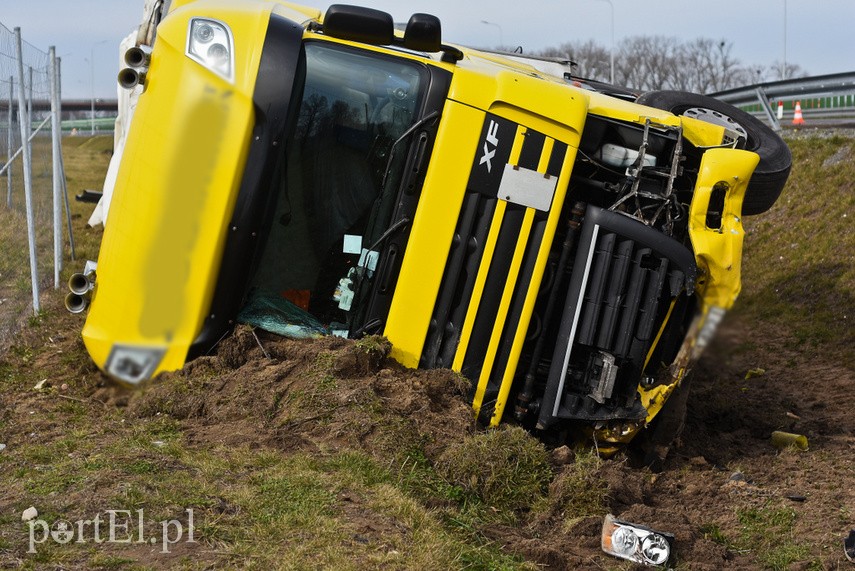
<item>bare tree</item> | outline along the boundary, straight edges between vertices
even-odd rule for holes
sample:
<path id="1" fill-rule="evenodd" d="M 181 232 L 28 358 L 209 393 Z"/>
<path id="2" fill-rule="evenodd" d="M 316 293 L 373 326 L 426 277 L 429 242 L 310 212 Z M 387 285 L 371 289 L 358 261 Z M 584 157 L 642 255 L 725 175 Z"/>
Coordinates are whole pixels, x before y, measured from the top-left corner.
<path id="1" fill-rule="evenodd" d="M 620 42 L 615 60 L 615 82 L 639 90 L 673 89 L 701 93 L 709 93 L 782 78 L 804 77 L 808 74 L 796 64 L 788 64 L 785 70 L 779 61 L 769 66 L 745 66 L 732 54 L 733 44 L 726 40 L 703 38 L 682 42 L 675 38 L 662 36 L 636 36 L 626 38 Z M 567 42 L 556 47 L 543 50 L 537 55 L 568 58 L 577 63 L 576 74 L 582 77 L 606 81 L 609 75 L 609 50 L 591 39 L 586 42 Z"/>
<path id="2" fill-rule="evenodd" d="M 681 73 L 677 64 L 679 45 L 675 38 L 660 36 L 635 36 L 623 39 L 620 43 L 615 63 L 615 81 L 620 84 L 643 90 L 669 89 L 676 84 L 675 78 L 677 74 Z"/>
<path id="3" fill-rule="evenodd" d="M 797 64 L 787 62 L 786 66 L 780 61 L 775 61 L 765 69 L 763 75 L 764 81 L 772 81 L 805 77 L 809 75 L 807 71 Z"/>
<path id="4" fill-rule="evenodd" d="M 731 53 L 733 45 L 724 40 L 714 40 L 707 38 L 699 38 L 679 47 L 677 65 L 681 72 L 677 75 L 675 88 L 702 93 L 707 93 L 725 90 L 742 83 L 746 78 L 744 70 L 739 61 Z"/>
<path id="5" fill-rule="evenodd" d="M 585 42 L 568 42 L 556 47 L 548 48 L 536 54 L 543 57 L 554 57 L 570 59 L 575 63 L 574 73 L 581 77 L 602 81 L 608 81 L 610 72 L 610 51 L 593 40 Z"/>

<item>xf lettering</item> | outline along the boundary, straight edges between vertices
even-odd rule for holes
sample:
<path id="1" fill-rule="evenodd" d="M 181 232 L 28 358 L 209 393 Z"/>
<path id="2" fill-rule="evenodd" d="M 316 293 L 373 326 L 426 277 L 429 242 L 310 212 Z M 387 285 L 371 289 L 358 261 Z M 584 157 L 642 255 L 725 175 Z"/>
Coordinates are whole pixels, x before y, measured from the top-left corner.
<path id="1" fill-rule="evenodd" d="M 498 137 L 498 133 L 499 125 L 493 120 L 491 120 L 483 147 L 484 154 L 480 160 L 479 165 L 486 164 L 488 173 L 491 173 L 492 169 L 492 160 L 496 153 L 499 142 Z"/>

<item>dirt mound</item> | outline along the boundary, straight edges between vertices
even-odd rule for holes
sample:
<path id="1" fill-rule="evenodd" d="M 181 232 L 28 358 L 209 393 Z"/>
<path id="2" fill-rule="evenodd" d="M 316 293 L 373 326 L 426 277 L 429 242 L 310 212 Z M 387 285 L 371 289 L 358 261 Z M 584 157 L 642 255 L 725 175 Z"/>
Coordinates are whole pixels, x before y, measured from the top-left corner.
<path id="1" fill-rule="evenodd" d="M 64 333 L 68 325 L 24 329 L 8 359 L 26 376 L 25 391 L 5 394 L 2 417 L 27 419 L 22 424 L 7 424 L 5 443 L 20 447 L 36 433 L 43 442 L 62 441 L 65 430 L 50 418 L 86 405 L 95 419 L 105 412 L 119 430 L 141 430 L 168 421 L 177 424 L 182 444 L 189 450 L 267 450 L 283 458 L 306 455 L 333 459 L 357 451 L 388 467 L 406 488 L 406 478 L 434 478 L 415 495 L 426 509 L 437 510 L 452 522 L 468 516 L 473 544 L 501 545 L 504 552 L 548 569 L 599 569 L 614 562 L 600 552 L 600 530 L 604 513 L 675 534 L 677 561 L 691 569 L 783 569 L 773 538 L 788 538 L 780 559 L 833 567 L 840 531 L 847 529 L 854 492 L 843 484 L 853 469 L 850 454 L 854 426 L 847 419 L 854 404 L 851 369 L 816 359 L 795 346 L 789 333 L 728 318 L 711 352 L 694 372 L 687 427 L 660 475 L 631 467 L 621 456 L 604 462 L 590 452 L 562 448 L 541 454 L 542 444 L 516 430 L 489 432 L 477 429 L 466 398 L 469 382 L 448 370 L 407 370 L 387 357 L 389 345 L 382 337 L 351 341 L 330 337 L 312 341 L 288 340 L 241 327 L 219 345 L 214 355 L 193 360 L 181 371 L 165 375 L 140 392 L 113 387 L 84 356 L 79 338 Z M 336 499 L 339 512 L 356 530 L 355 550 L 365 541 L 385 545 L 411 537 L 398 520 L 371 507 L 377 500 L 363 492 L 345 492 Z M 807 434 L 811 449 L 806 453 L 776 450 L 768 441 L 772 429 Z M 495 476 L 510 481 L 519 465 L 540 475 L 530 481 L 525 495 L 497 500 L 494 491 L 507 492 Z M 98 491 L 82 488 L 73 495 L 81 505 L 97 505 Z M 148 449 L 131 464 L 146 467 L 161 456 Z M 763 339 L 764 353 L 743 346 L 749 338 Z M 396 466 L 411 468 L 418 457 L 423 462 L 410 476 Z M 46 377 L 46 391 L 32 391 L 32 385 Z"/>
<path id="2" fill-rule="evenodd" d="M 200 358 L 187 365 L 182 371 L 164 375 L 152 386 L 127 400 L 128 411 L 134 416 L 148 418 L 163 414 L 182 420 L 187 440 L 197 444 L 213 444 L 270 446 L 283 451 L 355 448 L 385 459 L 421 446 L 429 458 L 474 430 L 473 416 L 463 397 L 469 386 L 465 379 L 447 370 L 420 371 L 408 370 L 388 359 L 389 343 L 382 338 L 371 337 L 355 342 L 332 337 L 311 341 L 291 340 L 267 335 L 242 327 L 220 345 L 213 356 Z"/>

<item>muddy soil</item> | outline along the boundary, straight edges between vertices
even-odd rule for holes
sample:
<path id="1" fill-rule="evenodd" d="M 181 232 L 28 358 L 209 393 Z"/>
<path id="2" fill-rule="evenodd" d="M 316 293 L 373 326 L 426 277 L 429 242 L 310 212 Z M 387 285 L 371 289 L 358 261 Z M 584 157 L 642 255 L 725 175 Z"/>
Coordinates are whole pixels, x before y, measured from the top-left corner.
<path id="1" fill-rule="evenodd" d="M 601 464 L 596 477 L 607 485 L 607 510 L 620 518 L 674 534 L 677 568 L 695 570 L 781 568 L 787 569 L 852 568 L 843 557 L 842 539 L 855 525 L 855 440 L 853 371 L 796 346 L 786 331 L 772 331 L 731 318 L 725 322 L 717 340 L 693 374 L 687 426 L 659 473 L 633 467 L 621 455 Z M 110 385 L 88 362 L 77 363 L 49 383 L 75 382 L 71 397 L 125 410 L 129 418 L 150 419 L 163 414 L 179 420 L 186 446 L 202 449 L 223 444 L 275 450 L 284 454 L 359 449 L 386 463 L 407 448 L 422 447 L 429 462 L 436 461 L 445 449 L 477 431 L 466 399 L 467 381 L 449 371 L 418 371 L 405 369 L 387 357 L 388 345 L 380 338 L 357 343 L 331 338 L 308 342 L 288 340 L 242 328 L 218 347 L 216 355 L 198 359 L 179 372 L 166 375 L 145 392 L 130 392 Z M 542 569 L 584 569 L 629 568 L 600 552 L 601 514 L 578 518 L 558 508 L 548 512 L 521 514 L 517 525 L 494 525 L 480 530 L 484 536 Z M 787 543 L 803 547 L 803 560 L 778 568 L 770 558 L 769 538 L 746 526 L 746 515 L 783 512 L 792 514 L 792 525 L 783 530 Z M 378 537 L 393 532 L 396 525 L 360 508 L 360 497 L 346 502 L 357 526 Z M 808 451 L 777 450 L 769 439 L 775 429 L 802 434 L 809 439 Z M 33 365 L 49 370 L 64 351 L 72 351 L 80 342 L 75 335 L 50 337 L 57 347 Z M 6 414 L 42 405 L 36 395 L 4 395 Z M 34 419 L 19 427 L 21 434 L 38 432 L 44 440 L 63 431 Z M 555 461 L 556 479 L 568 467 Z M 4 436 L 15 442 L 15 428 Z"/>

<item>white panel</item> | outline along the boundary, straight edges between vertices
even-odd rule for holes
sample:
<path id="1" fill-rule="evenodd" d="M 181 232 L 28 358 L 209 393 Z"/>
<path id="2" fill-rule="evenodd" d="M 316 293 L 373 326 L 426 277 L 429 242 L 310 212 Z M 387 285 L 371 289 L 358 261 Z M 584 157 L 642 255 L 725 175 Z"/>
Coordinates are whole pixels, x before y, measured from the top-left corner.
<path id="1" fill-rule="evenodd" d="M 346 254 L 361 254 L 362 250 L 362 244 L 363 240 L 362 236 L 344 234 L 343 253 Z"/>
<path id="2" fill-rule="evenodd" d="M 557 178 L 546 174 L 508 164 L 506 164 L 497 197 L 508 202 L 536 209 L 544 212 L 549 210 L 557 185 Z"/>

